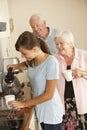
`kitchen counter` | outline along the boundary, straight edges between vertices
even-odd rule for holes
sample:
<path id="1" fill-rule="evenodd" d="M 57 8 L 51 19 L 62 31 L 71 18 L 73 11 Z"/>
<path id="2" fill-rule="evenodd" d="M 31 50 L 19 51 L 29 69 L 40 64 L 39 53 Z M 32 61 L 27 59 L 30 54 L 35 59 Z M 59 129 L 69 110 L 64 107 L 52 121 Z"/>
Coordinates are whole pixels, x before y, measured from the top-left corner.
<path id="1" fill-rule="evenodd" d="M 0 130 L 2 129 L 5 130 L 12 130 L 12 129 L 16 130 L 20 129 L 21 125 L 23 121 L 23 117 L 21 117 L 11 118 L 12 113 L 10 116 L 10 111 L 11 113 L 12 109 L 8 109 L 6 104 L 5 101 L 4 97 L 2 97 L 4 96 L 0 97 Z"/>
<path id="2" fill-rule="evenodd" d="M 27 130 L 28 129 L 31 122 L 31 119 L 34 112 L 34 108 L 25 108 L 18 111 L 16 111 L 15 116 L 15 118 L 11 119 L 12 118 L 8 118 L 8 115 L 11 110 L 12 109 L 8 109 L 6 104 L 5 101 L 3 94 L 1 97 L 0 95 L 0 129 L 6 130 L 10 130 L 14 129 L 15 130 L 20 130 L 18 129 L 23 130 Z M 30 96 L 28 92 L 29 97 L 25 94 L 29 91 L 26 91 L 30 89 L 27 87 L 23 88 L 24 90 L 24 96 L 16 100 L 27 100 L 31 97 Z"/>

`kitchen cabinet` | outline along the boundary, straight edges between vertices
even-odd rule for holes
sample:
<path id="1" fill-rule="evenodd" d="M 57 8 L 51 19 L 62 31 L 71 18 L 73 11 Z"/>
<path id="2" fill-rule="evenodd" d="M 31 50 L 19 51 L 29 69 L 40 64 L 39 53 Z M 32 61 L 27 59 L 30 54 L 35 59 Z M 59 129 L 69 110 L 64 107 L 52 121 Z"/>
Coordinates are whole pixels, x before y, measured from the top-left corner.
<path id="1" fill-rule="evenodd" d="M 10 31 L 9 22 L 9 18 L 8 5 L 8 1 L 6 0 L 0 0 L 0 38 L 9 37 L 10 35 Z"/>
<path id="2" fill-rule="evenodd" d="M 35 118 L 35 113 L 33 113 L 31 121 L 29 128 L 29 130 L 42 130 L 40 125 L 36 117 Z"/>

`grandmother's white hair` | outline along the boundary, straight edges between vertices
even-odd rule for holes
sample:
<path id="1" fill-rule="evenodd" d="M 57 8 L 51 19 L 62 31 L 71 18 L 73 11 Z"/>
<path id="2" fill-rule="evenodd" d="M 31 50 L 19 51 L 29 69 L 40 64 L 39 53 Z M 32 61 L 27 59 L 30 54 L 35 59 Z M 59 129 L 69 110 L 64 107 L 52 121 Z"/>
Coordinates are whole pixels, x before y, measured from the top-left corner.
<path id="1" fill-rule="evenodd" d="M 34 14 L 30 17 L 30 21 L 32 19 L 36 19 L 45 20 L 45 18 L 40 14 Z"/>
<path id="2" fill-rule="evenodd" d="M 74 46 L 74 42 L 75 42 L 73 34 L 69 31 L 61 31 L 55 36 L 54 40 L 58 39 L 56 38 L 61 38 L 62 39 L 73 46 Z"/>

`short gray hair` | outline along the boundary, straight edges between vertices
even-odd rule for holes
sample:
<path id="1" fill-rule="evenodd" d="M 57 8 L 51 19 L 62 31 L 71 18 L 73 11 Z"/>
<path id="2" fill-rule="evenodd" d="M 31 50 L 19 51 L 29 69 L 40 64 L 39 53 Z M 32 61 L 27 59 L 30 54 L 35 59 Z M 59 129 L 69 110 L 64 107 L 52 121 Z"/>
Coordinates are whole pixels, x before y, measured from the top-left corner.
<path id="1" fill-rule="evenodd" d="M 58 39 L 56 38 L 61 38 L 62 39 L 73 46 L 74 46 L 74 42 L 75 42 L 73 34 L 69 31 L 61 31 L 55 36 L 54 40 Z"/>
<path id="2" fill-rule="evenodd" d="M 40 14 L 34 14 L 30 17 L 30 21 L 32 19 L 36 19 L 45 20 L 45 18 Z"/>

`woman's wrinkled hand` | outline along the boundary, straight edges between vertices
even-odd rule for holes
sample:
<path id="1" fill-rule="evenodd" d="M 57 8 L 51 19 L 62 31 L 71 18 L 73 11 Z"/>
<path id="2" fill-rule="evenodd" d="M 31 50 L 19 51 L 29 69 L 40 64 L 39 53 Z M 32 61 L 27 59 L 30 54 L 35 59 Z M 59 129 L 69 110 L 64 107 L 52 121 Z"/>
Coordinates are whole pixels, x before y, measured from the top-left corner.
<path id="1" fill-rule="evenodd" d="M 82 77 L 83 71 L 79 69 L 75 68 L 77 69 L 72 70 L 72 74 L 73 78 L 77 78 Z"/>

